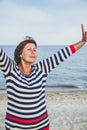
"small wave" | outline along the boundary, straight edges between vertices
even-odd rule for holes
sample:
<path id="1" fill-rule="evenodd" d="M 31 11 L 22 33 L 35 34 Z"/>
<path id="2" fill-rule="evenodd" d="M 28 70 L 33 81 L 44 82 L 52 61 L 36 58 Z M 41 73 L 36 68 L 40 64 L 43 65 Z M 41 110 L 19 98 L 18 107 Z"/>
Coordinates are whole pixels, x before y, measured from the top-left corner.
<path id="1" fill-rule="evenodd" d="M 51 88 L 53 87 L 58 88 L 80 88 L 78 86 L 72 85 L 53 85 L 55 86 L 51 85 L 46 85 Z"/>

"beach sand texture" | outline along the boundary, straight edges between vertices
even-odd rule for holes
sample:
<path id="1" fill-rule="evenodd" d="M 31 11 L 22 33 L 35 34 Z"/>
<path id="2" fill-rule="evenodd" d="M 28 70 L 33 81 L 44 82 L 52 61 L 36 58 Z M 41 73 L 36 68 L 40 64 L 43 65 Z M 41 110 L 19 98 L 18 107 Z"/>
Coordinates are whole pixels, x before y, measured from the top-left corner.
<path id="1" fill-rule="evenodd" d="M 50 123 L 50 130 L 87 130 L 87 90 L 74 90 L 70 91 L 57 91 L 55 92 L 51 91 L 47 91 L 46 94 L 47 106 L 49 115 Z M 4 122 L 6 109 L 6 93 L 0 93 L 0 130 L 5 130 L 4 126 Z"/>

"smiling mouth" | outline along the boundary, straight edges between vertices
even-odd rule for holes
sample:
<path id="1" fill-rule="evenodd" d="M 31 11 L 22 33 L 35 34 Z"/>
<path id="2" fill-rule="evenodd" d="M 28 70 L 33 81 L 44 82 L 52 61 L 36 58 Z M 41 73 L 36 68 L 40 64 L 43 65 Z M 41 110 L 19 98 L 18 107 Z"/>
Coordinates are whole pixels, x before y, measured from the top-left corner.
<path id="1" fill-rule="evenodd" d="M 30 56 L 30 58 L 35 58 L 35 56 Z"/>

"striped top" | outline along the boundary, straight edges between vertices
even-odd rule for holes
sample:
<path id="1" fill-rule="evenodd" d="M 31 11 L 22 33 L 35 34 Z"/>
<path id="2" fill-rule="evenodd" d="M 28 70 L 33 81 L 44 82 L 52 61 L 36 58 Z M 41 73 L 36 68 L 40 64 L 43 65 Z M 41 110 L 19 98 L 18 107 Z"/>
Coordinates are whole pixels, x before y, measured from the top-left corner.
<path id="1" fill-rule="evenodd" d="M 25 130 L 23 129 L 30 130 L 44 130 L 49 124 L 48 114 L 46 106 L 45 97 L 45 93 L 46 79 L 49 72 L 58 65 L 70 56 L 75 52 L 75 49 L 73 45 L 64 48 L 59 51 L 50 57 L 37 63 L 32 65 L 32 71 L 30 75 L 26 75 L 21 72 L 15 62 L 8 57 L 3 50 L 4 49 L 0 49 L 0 68 L 3 72 L 6 80 L 7 90 L 7 103 L 6 118 L 5 122 L 6 128 L 8 128 L 11 130 Z"/>

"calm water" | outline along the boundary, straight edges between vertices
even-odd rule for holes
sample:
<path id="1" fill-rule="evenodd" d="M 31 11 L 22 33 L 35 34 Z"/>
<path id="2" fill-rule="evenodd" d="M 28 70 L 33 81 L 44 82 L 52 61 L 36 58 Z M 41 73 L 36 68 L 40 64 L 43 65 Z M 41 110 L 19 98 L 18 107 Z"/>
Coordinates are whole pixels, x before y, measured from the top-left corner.
<path id="1" fill-rule="evenodd" d="M 84 46 L 84 47 L 80 49 L 80 50 L 70 57 L 65 61 L 62 63 L 56 68 L 48 75 L 47 84 L 47 88 L 59 88 L 57 89 L 61 88 L 63 89 L 68 87 L 68 88 L 72 87 L 70 88 L 87 88 L 87 46 Z M 39 46 L 37 52 L 38 50 L 38 56 L 37 63 L 40 59 L 41 60 L 48 57 L 53 54 L 60 49 L 64 47 L 65 46 Z M 15 47 L 16 46 L 1 46 L 5 51 L 7 55 L 13 59 L 13 55 Z M 4 77 L 1 71 L 0 72 L 0 88 L 2 89 L 6 87 L 4 86 L 6 86 Z"/>

